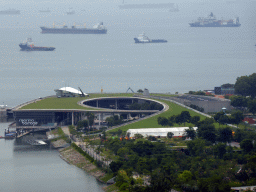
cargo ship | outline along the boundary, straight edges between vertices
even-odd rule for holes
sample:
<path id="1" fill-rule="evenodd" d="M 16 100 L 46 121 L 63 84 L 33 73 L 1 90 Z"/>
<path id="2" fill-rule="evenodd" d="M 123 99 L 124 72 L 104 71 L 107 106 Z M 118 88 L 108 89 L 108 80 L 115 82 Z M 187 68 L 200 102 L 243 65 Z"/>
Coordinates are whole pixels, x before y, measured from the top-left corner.
<path id="1" fill-rule="evenodd" d="M 234 19 L 224 20 L 217 20 L 214 14 L 211 12 L 209 16 L 207 18 L 199 17 L 197 21 L 189 24 L 192 27 L 238 27 L 242 25 L 239 22 L 239 17 L 233 20 Z"/>
<path id="2" fill-rule="evenodd" d="M 21 51 L 52 51 L 56 49 L 53 47 L 40 47 L 34 46 L 34 45 L 31 38 L 27 38 L 27 41 L 24 43 L 20 43 L 19 45 L 21 49 Z"/>
<path id="3" fill-rule="evenodd" d="M 20 10 L 10 9 L 6 10 L 0 11 L 0 14 L 12 15 L 15 14 L 20 14 Z"/>
<path id="4" fill-rule="evenodd" d="M 55 28 L 55 25 L 53 28 L 43 27 L 39 27 L 43 30 L 42 31 L 41 33 L 45 33 L 60 34 L 106 34 L 107 32 L 107 31 L 106 27 L 103 26 L 103 22 L 100 23 L 95 25 L 94 24 L 93 28 L 76 28 L 76 26 L 74 25 L 70 28 L 69 28 L 65 25 L 64 24 L 63 28 Z"/>
<path id="5" fill-rule="evenodd" d="M 161 39 L 149 39 L 146 35 L 145 37 L 145 33 L 143 33 L 138 36 L 140 37 L 134 38 L 136 44 L 137 43 L 167 43 L 167 40 Z"/>

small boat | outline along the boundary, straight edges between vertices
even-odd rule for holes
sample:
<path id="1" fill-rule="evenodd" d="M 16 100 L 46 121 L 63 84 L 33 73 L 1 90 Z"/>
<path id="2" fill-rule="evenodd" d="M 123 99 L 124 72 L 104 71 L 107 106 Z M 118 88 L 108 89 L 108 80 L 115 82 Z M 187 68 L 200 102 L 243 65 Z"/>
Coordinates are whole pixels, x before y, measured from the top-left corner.
<path id="1" fill-rule="evenodd" d="M 20 43 L 19 45 L 21 49 L 21 51 L 52 51 L 56 49 L 53 47 L 40 47 L 34 46 L 34 45 L 31 38 L 27 38 L 27 41 L 24 43 Z"/>
<path id="2" fill-rule="evenodd" d="M 71 11 L 72 8 L 71 7 L 67 13 L 67 15 L 71 15 L 75 14 L 75 11 L 73 10 Z"/>
<path id="3" fill-rule="evenodd" d="M 142 34 L 140 34 L 138 38 L 134 38 L 136 44 L 137 43 L 166 43 L 167 41 L 168 40 L 160 39 L 150 39 L 146 36 L 145 35 L 144 31 Z"/>
<path id="4" fill-rule="evenodd" d="M 12 133 L 6 133 L 5 135 L 5 139 L 14 139 L 16 134 Z"/>
<path id="5" fill-rule="evenodd" d="M 45 145 L 48 143 L 43 142 L 45 141 L 39 140 L 27 140 L 27 144 L 28 143 L 32 145 Z"/>

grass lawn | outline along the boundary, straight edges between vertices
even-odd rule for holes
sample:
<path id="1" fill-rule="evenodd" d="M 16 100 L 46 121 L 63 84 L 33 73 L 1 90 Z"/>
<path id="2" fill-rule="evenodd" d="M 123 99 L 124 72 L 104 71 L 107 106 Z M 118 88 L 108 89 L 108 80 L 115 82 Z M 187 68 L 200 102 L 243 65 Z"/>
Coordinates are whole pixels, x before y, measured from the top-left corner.
<path id="1" fill-rule="evenodd" d="M 104 189 L 104 191 L 108 192 L 119 191 L 119 188 L 114 184 L 107 186 L 105 191 Z"/>
<path id="2" fill-rule="evenodd" d="M 106 174 L 102 177 L 99 179 L 105 182 L 109 181 L 112 177 L 113 179 L 113 173 L 108 173 Z"/>
<path id="3" fill-rule="evenodd" d="M 90 96 L 88 97 L 75 97 L 59 98 L 55 98 L 57 97 L 43 99 L 38 101 L 34 103 L 32 103 L 22 107 L 21 109 L 76 109 L 93 110 L 97 110 L 99 109 L 89 108 L 88 108 L 78 105 L 77 102 L 87 99 L 89 99 L 101 97 L 131 97 L 135 94 L 127 93 L 119 93 L 115 94 L 90 94 Z"/>
<path id="4" fill-rule="evenodd" d="M 200 116 L 200 120 L 202 120 L 206 118 L 206 117 L 193 111 L 192 111 L 181 106 L 171 102 L 163 100 L 157 100 L 166 104 L 169 105 L 169 109 L 165 112 L 155 116 L 148 119 L 142 120 L 138 122 L 133 123 L 128 125 L 123 126 L 119 128 L 108 131 L 111 132 L 115 132 L 119 129 L 123 130 L 121 131 L 126 131 L 129 129 L 150 128 L 165 128 L 163 127 L 157 123 L 157 118 L 160 116 L 169 118 L 170 116 L 179 114 L 183 111 L 189 111 L 191 116 Z M 180 125 L 176 124 L 172 127 L 184 127 L 184 124 Z M 187 123 L 186 122 L 185 127 L 191 126 L 195 126 L 193 124 Z"/>

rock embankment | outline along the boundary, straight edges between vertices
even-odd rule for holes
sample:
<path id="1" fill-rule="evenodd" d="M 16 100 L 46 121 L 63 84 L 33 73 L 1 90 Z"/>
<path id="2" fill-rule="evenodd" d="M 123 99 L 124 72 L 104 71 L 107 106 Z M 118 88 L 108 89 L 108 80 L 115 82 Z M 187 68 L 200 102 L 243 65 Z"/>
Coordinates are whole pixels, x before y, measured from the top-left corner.
<path id="1" fill-rule="evenodd" d="M 74 165 L 82 169 L 98 179 L 101 177 L 102 177 L 106 174 L 102 171 L 98 170 L 98 169 L 95 165 L 85 158 L 85 157 L 75 150 L 73 148 L 69 147 L 70 148 L 60 149 L 59 151 L 62 158 L 69 163 Z"/>
<path id="2" fill-rule="evenodd" d="M 59 148 L 66 147 L 67 143 L 67 142 L 62 139 L 58 139 L 60 140 L 54 141 L 51 142 L 54 148 Z"/>

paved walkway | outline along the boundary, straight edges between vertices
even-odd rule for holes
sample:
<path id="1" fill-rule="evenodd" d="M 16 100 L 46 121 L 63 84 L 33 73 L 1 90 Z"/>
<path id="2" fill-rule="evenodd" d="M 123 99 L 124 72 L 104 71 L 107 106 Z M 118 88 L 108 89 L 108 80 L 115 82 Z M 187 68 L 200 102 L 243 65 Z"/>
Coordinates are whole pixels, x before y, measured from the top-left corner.
<path id="1" fill-rule="evenodd" d="M 69 128 L 67 126 L 63 126 L 61 127 L 64 133 L 65 134 L 69 136 L 70 136 Z"/>

